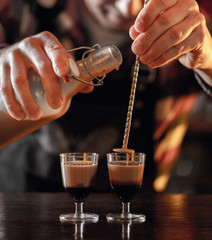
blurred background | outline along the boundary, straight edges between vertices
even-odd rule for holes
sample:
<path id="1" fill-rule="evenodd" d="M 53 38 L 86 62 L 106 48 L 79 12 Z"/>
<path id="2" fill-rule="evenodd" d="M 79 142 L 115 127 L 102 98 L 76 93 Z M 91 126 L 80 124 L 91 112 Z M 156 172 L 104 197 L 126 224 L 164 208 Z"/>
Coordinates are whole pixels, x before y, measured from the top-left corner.
<path id="1" fill-rule="evenodd" d="M 171 176 L 165 192 L 178 193 L 212 193 L 212 163 L 211 159 L 212 149 L 212 103 L 211 98 L 204 93 L 200 93 L 197 98 L 192 110 L 189 123 L 188 131 L 182 144 L 182 149 L 171 174 Z"/>

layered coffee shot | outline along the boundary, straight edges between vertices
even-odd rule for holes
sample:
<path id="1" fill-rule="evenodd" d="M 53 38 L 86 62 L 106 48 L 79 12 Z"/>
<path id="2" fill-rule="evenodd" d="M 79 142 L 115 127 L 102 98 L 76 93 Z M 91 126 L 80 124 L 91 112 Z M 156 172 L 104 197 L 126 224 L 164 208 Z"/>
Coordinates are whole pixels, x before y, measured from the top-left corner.
<path id="1" fill-rule="evenodd" d="M 96 175 L 97 169 L 97 164 L 94 163 L 90 161 L 75 161 L 71 162 L 64 162 L 61 166 L 63 185 L 66 192 L 70 194 L 75 202 L 79 202 L 89 195 L 93 188 L 95 184 Z"/>
<path id="2" fill-rule="evenodd" d="M 133 197 L 141 188 L 143 180 L 143 176 L 145 163 L 145 154 L 141 153 L 134 153 L 130 154 L 125 152 L 120 153 L 107 153 L 107 162 L 109 177 L 112 189 L 118 197 L 122 203 L 122 213 L 111 213 L 107 214 L 106 218 L 108 222 L 126 222 L 130 223 L 135 222 L 144 222 L 146 218 L 144 214 L 132 214 L 130 211 L 130 202 L 132 201 Z"/>
<path id="3" fill-rule="evenodd" d="M 71 153 L 61 153 L 60 155 L 61 171 L 63 186 L 65 190 L 72 198 L 74 202 L 75 206 L 75 213 L 64 213 L 59 216 L 60 221 L 65 222 L 92 222 L 94 223 L 99 221 L 99 215 L 94 213 L 85 213 L 83 210 L 83 203 L 85 198 L 90 194 L 94 187 L 95 183 L 98 163 L 99 154 L 95 153 L 84 152 L 80 153 L 75 152 Z"/>
<path id="4" fill-rule="evenodd" d="M 120 199 L 123 202 L 129 202 L 132 200 L 132 196 L 139 190 L 142 184 L 143 178 L 144 167 L 144 163 L 140 165 L 139 164 L 139 163 L 135 161 L 135 162 L 130 161 L 129 163 L 126 161 L 113 161 L 115 162 L 108 163 L 108 168 L 111 185 L 113 189 L 116 194 Z"/>

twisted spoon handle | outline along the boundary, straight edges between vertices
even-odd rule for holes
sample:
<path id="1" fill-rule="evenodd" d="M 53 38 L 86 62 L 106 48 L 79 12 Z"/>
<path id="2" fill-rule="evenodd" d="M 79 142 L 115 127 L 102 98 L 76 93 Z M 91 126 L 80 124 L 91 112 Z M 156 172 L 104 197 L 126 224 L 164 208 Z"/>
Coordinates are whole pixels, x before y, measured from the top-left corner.
<path id="1" fill-rule="evenodd" d="M 132 115 L 134 104 L 136 90 L 137 82 L 138 75 L 140 62 L 139 60 L 139 56 L 137 54 L 136 56 L 135 65 L 134 70 L 132 83 L 131 88 L 129 103 L 127 115 L 125 127 L 124 137 L 123 142 L 122 148 L 127 148 L 129 137 L 130 129 L 131 125 Z"/>
<path id="2" fill-rule="evenodd" d="M 135 65 L 134 67 L 133 78 L 131 88 L 129 103 L 127 115 L 125 127 L 123 142 L 122 148 L 117 148 L 113 149 L 113 151 L 118 152 L 130 153 L 130 154 L 134 153 L 134 151 L 133 149 L 129 149 L 127 148 L 128 144 L 130 129 L 131 125 L 132 115 L 134 104 L 136 89 L 137 85 L 137 81 L 139 69 L 140 64 L 139 55 L 136 55 Z M 144 7 L 148 2 L 148 0 L 144 0 Z"/>

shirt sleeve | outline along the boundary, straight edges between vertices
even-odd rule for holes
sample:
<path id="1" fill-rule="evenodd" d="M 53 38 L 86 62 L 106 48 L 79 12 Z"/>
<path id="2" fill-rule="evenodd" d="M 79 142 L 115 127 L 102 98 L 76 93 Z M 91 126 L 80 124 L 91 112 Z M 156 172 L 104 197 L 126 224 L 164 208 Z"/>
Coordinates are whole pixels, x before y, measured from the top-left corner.
<path id="1" fill-rule="evenodd" d="M 197 81 L 204 91 L 205 92 L 211 97 L 212 97 L 212 87 L 207 84 L 202 78 L 203 77 L 199 77 L 201 76 L 195 72 L 194 71 L 194 75 Z"/>

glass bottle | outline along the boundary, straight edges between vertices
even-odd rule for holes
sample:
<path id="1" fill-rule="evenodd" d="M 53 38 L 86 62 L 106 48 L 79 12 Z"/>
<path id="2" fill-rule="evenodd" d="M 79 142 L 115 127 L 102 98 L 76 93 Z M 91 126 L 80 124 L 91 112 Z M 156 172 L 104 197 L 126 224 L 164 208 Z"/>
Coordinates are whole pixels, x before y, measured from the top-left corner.
<path id="1" fill-rule="evenodd" d="M 11 143 L 32 132 L 44 125 L 60 117 L 65 114 L 69 107 L 71 102 L 72 97 L 78 93 L 86 84 L 97 85 L 102 85 L 103 81 L 102 81 L 106 75 L 108 73 L 115 69 L 119 70 L 118 69 L 122 62 L 122 56 L 118 48 L 114 45 L 106 46 L 101 48 L 99 45 L 95 45 L 95 46 L 84 53 L 81 60 L 75 62 L 70 57 L 70 73 L 68 76 L 70 81 L 68 82 L 64 81 L 64 79 L 60 78 L 60 82 L 63 93 L 63 105 L 58 109 L 52 109 L 46 101 L 45 94 L 39 75 L 33 70 L 29 70 L 28 77 L 32 93 L 39 106 L 42 111 L 42 116 L 39 120 L 35 121 L 27 119 L 27 118 L 21 121 L 19 121 L 11 117 L 6 110 L 1 95 L 0 98 L 0 149 Z M 92 84 L 92 80 L 95 78 L 98 82 L 97 84 Z"/>

